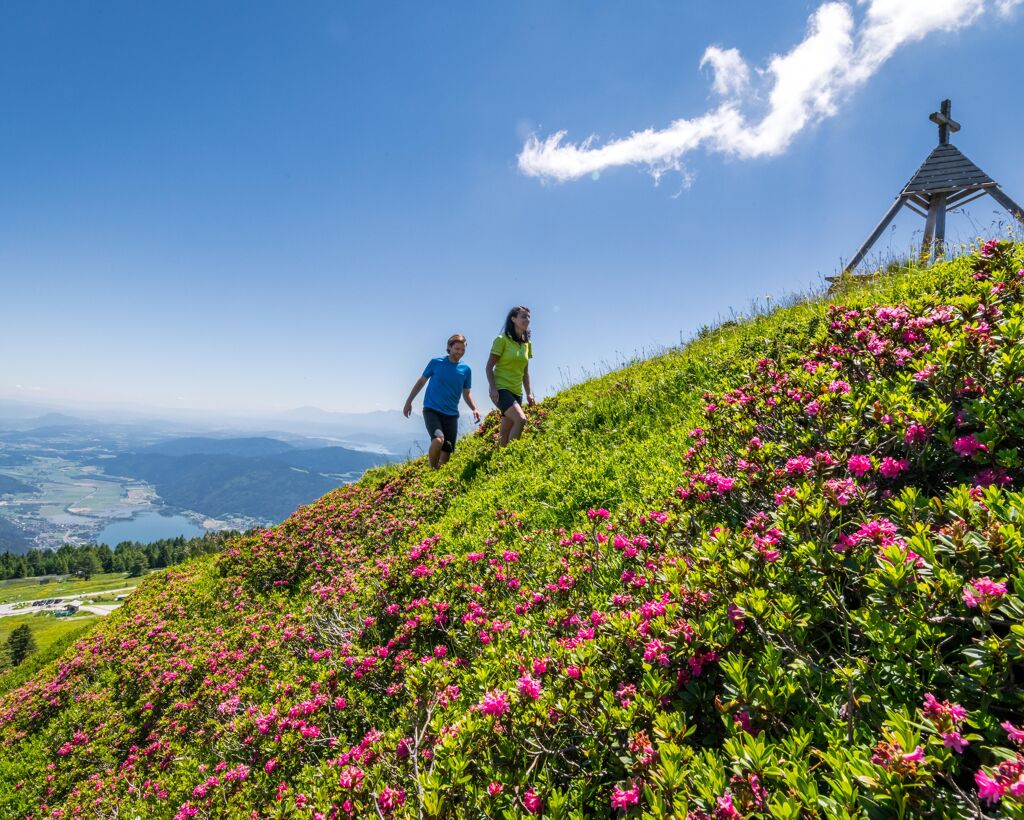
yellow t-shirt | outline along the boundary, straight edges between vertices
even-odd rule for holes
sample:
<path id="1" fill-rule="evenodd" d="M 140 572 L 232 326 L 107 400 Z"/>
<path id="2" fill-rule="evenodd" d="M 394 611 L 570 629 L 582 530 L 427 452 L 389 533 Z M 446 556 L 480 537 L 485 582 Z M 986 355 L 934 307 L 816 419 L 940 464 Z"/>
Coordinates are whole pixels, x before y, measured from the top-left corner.
<path id="1" fill-rule="evenodd" d="M 528 361 L 532 356 L 532 346 L 529 341 L 521 343 L 514 340 L 505 334 L 501 334 L 494 340 L 490 353 L 499 357 L 498 361 L 494 367 L 495 384 L 497 388 L 507 390 L 517 395 L 521 395 L 523 384 L 523 375 L 527 367 Z"/>

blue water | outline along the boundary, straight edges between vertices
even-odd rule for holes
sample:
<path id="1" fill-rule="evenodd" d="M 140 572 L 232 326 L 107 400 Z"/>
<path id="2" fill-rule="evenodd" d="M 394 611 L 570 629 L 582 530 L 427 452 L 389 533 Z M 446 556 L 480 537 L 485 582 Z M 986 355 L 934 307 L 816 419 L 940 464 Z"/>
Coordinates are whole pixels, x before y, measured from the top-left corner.
<path id="1" fill-rule="evenodd" d="M 183 536 L 187 538 L 201 536 L 206 532 L 188 519 L 179 515 L 164 516 L 154 512 L 148 512 L 139 515 L 130 520 L 118 521 L 109 525 L 100 532 L 96 539 L 97 543 L 106 544 L 111 547 L 123 541 L 132 541 L 142 543 L 147 543 L 157 540 Z"/>

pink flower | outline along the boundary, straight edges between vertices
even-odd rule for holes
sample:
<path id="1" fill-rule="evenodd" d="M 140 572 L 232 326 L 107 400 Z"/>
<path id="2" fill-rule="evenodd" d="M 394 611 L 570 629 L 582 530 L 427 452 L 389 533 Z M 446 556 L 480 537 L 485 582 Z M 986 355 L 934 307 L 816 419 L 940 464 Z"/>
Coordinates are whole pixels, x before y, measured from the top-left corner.
<path id="1" fill-rule="evenodd" d="M 921 746 L 917 746 L 912 752 L 904 753 L 902 756 L 903 761 L 915 763 L 922 761 L 924 758 L 924 752 Z"/>
<path id="2" fill-rule="evenodd" d="M 978 472 L 973 479 L 973 483 L 977 486 L 982 487 L 986 487 L 994 485 L 999 486 L 1007 486 L 1012 485 L 1013 480 L 1006 469 L 998 467 L 986 467 Z"/>
<path id="3" fill-rule="evenodd" d="M 786 503 L 787 500 L 796 497 L 796 489 L 790 486 L 786 486 L 774 494 L 774 499 L 776 506 L 781 506 Z"/>
<path id="4" fill-rule="evenodd" d="M 565 670 L 565 674 L 572 679 L 579 679 L 581 675 L 581 671 L 579 667 L 575 666 L 568 666 Z"/>
<path id="5" fill-rule="evenodd" d="M 786 473 L 790 475 L 804 475 L 810 472 L 813 466 L 813 462 L 807 456 L 798 456 L 790 459 L 786 462 L 785 469 Z"/>
<path id="6" fill-rule="evenodd" d="M 847 464 L 850 472 L 858 476 L 862 476 L 871 470 L 872 466 L 870 458 L 864 455 L 851 455 L 848 460 Z"/>
<path id="7" fill-rule="evenodd" d="M 882 461 L 879 467 L 879 471 L 885 478 L 894 478 L 909 467 L 907 461 L 902 459 L 897 460 L 890 457 L 886 457 Z"/>
<path id="8" fill-rule="evenodd" d="M 610 512 L 606 509 L 601 508 L 597 509 L 591 509 L 587 511 L 588 518 L 595 519 L 595 518 L 608 519 L 610 516 Z"/>
<path id="9" fill-rule="evenodd" d="M 1005 583 L 993 582 L 987 577 L 973 579 L 963 588 L 962 597 L 967 607 L 972 608 L 980 607 L 985 612 L 991 611 L 998 599 L 1005 595 L 1007 589 Z"/>
<path id="10" fill-rule="evenodd" d="M 964 748 L 968 746 L 969 742 L 962 737 L 959 732 L 951 731 L 953 732 L 945 732 L 940 735 L 942 737 L 944 746 L 953 749 L 957 754 L 962 754 Z"/>
<path id="11" fill-rule="evenodd" d="M 978 770 L 975 775 L 975 781 L 978 787 L 979 798 L 991 803 L 1000 801 L 1004 792 L 1004 787 L 990 777 L 981 770 Z"/>
<path id="12" fill-rule="evenodd" d="M 539 814 L 543 807 L 543 801 L 532 787 L 524 793 L 522 800 L 524 806 L 530 814 Z"/>
<path id="13" fill-rule="evenodd" d="M 821 410 L 821 404 L 817 401 L 812 401 L 804 406 L 804 412 L 811 417 L 817 416 Z"/>
<path id="14" fill-rule="evenodd" d="M 381 792 L 377 801 L 378 805 L 382 811 L 388 812 L 403 805 L 405 801 L 406 797 L 404 790 L 400 789 L 393 789 L 389 787 L 385 787 Z"/>
<path id="15" fill-rule="evenodd" d="M 745 622 L 746 614 L 739 606 L 734 603 L 730 603 L 727 609 L 727 614 L 737 632 L 743 632 L 746 626 Z"/>
<path id="16" fill-rule="evenodd" d="M 525 697 L 535 700 L 539 698 L 541 691 L 541 685 L 539 681 L 527 674 L 523 674 L 517 682 L 519 692 Z"/>
<path id="17" fill-rule="evenodd" d="M 909 444 L 916 443 L 920 443 L 927 440 L 929 433 L 928 428 L 919 423 L 913 423 L 905 430 L 904 437 L 905 442 Z"/>
<path id="18" fill-rule="evenodd" d="M 503 790 L 503 786 L 500 782 L 492 781 L 488 786 L 488 794 L 493 797 L 499 795 Z"/>
<path id="19" fill-rule="evenodd" d="M 717 819 L 726 820 L 739 820 L 740 814 L 733 805 L 731 794 L 727 792 L 725 795 L 717 798 L 717 806 L 713 816 Z"/>
<path id="20" fill-rule="evenodd" d="M 618 784 L 614 788 L 610 800 L 612 809 L 621 809 L 626 810 L 631 805 L 635 805 L 639 802 L 640 792 L 640 788 L 639 784 L 634 784 L 629 790 L 623 790 Z"/>
<path id="21" fill-rule="evenodd" d="M 485 694 L 481 704 L 480 709 L 484 714 L 500 716 L 506 713 L 509 709 L 510 704 L 507 695 L 497 690 L 493 690 Z"/>
<path id="22" fill-rule="evenodd" d="M 972 457 L 976 452 L 983 451 L 987 451 L 987 447 L 976 439 L 973 433 L 969 435 L 960 437 L 953 441 L 952 448 L 956 453 L 962 457 L 967 458 Z"/>
<path id="23" fill-rule="evenodd" d="M 1005 721 L 999 725 L 1007 732 L 1009 740 L 1014 743 L 1019 745 L 1024 744 L 1024 730 L 1018 728 L 1009 721 Z"/>
<path id="24" fill-rule="evenodd" d="M 657 639 L 653 639 L 645 645 L 644 660 L 650 663 L 657 663 L 665 667 L 669 666 L 669 659 L 667 653 L 668 647 Z"/>

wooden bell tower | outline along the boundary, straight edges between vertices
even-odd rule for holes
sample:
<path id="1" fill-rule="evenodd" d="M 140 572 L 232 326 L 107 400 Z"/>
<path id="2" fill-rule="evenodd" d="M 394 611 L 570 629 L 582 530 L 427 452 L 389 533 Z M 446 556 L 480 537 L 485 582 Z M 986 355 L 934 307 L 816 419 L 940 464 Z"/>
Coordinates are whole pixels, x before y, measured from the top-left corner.
<path id="1" fill-rule="evenodd" d="M 922 261 L 926 261 L 934 254 L 937 259 L 944 252 L 946 211 L 951 207 L 959 207 L 988 194 L 1016 220 L 1024 225 L 1024 209 L 1003 192 L 999 185 L 949 142 L 949 135 L 960 130 L 961 125 L 951 118 L 951 101 L 947 99 L 941 102 L 940 111 L 930 114 L 930 120 L 938 125 L 939 143 L 897 197 L 894 203 L 845 268 L 843 273 L 851 273 L 865 257 L 871 248 L 902 208 L 906 207 L 925 218 L 925 227 L 920 254 Z"/>

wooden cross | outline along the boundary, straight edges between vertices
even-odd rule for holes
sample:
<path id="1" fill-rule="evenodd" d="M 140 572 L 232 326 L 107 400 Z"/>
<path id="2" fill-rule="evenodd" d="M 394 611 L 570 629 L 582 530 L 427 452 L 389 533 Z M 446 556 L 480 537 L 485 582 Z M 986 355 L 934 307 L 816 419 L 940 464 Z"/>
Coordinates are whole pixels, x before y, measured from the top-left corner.
<path id="1" fill-rule="evenodd" d="M 937 259 L 944 251 L 946 211 L 951 207 L 960 207 L 988 194 L 1017 221 L 1024 227 L 1024 209 L 1010 198 L 995 181 L 974 164 L 949 142 L 950 133 L 958 132 L 962 126 L 951 118 L 951 100 L 941 101 L 940 110 L 931 114 L 929 119 L 939 127 L 939 143 L 900 193 L 885 215 L 845 268 L 844 273 L 852 273 L 900 210 L 905 206 L 926 218 L 921 250 L 921 260 L 927 260 L 934 250 Z"/>
<path id="2" fill-rule="evenodd" d="M 950 115 L 951 111 L 951 100 L 947 99 L 942 101 L 939 112 L 933 112 L 928 118 L 939 126 L 939 145 L 945 145 L 949 143 L 949 131 L 956 132 L 961 128 L 960 124 L 953 120 Z"/>

